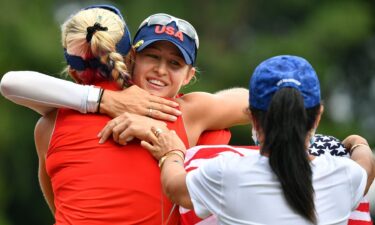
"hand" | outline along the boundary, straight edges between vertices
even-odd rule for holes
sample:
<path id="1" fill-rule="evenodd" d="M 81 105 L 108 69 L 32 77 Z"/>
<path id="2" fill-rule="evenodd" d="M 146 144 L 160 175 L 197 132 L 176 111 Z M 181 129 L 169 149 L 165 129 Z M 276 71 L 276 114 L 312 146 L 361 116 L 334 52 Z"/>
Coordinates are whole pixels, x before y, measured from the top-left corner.
<path id="1" fill-rule="evenodd" d="M 135 85 L 121 91 L 115 91 L 105 90 L 103 94 L 102 100 L 100 104 L 100 112 L 108 115 L 113 118 L 118 116 L 125 112 L 133 113 L 139 115 L 147 116 L 156 119 L 164 120 L 169 121 L 175 121 L 180 114 L 182 113 L 178 110 L 174 108 L 178 106 L 178 103 L 160 97 L 154 96 L 150 94 L 144 90 Z"/>
<path id="2" fill-rule="evenodd" d="M 164 130 L 160 128 L 152 127 L 150 131 L 149 129 L 148 136 L 148 142 L 146 141 L 141 141 L 141 146 L 145 148 L 158 160 L 164 155 L 168 152 L 175 149 L 181 150 L 186 153 L 186 148 L 184 144 L 178 136 L 174 130 Z"/>
<path id="3" fill-rule="evenodd" d="M 99 132 L 98 137 L 100 138 L 99 143 L 103 143 L 112 135 L 114 141 L 120 144 L 125 145 L 135 137 L 141 140 L 148 140 L 148 133 L 151 129 L 152 126 L 156 126 L 162 128 L 166 130 L 166 122 L 159 121 L 146 117 L 134 114 L 128 113 L 123 113 L 123 114 L 115 118 L 108 122 L 104 128 Z"/>

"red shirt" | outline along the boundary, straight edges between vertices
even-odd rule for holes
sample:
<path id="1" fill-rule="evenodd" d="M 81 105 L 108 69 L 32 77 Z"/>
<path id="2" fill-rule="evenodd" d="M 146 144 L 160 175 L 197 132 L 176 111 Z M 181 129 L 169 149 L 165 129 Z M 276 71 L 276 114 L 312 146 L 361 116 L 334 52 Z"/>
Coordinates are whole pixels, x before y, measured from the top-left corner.
<path id="1" fill-rule="evenodd" d="M 127 224 L 155 224 L 174 225 L 179 224 L 179 218 L 178 207 L 174 207 L 162 192 L 160 180 L 160 170 L 155 159 L 148 152 L 139 145 L 139 141 L 135 140 L 124 146 L 118 145 L 111 140 L 99 145 L 97 134 L 111 118 L 103 115 L 93 114 L 84 115 L 72 110 L 60 109 L 58 112 L 46 159 L 46 168 L 52 184 L 54 195 L 54 201 L 56 209 L 55 215 L 56 225 L 67 224 L 82 225 Z M 228 144 L 230 137 L 230 132 L 226 130 L 214 132 L 205 132 L 199 144 Z M 167 122 L 168 128 L 175 130 L 187 147 L 188 141 L 182 118 L 178 117 L 176 122 Z M 103 84 L 107 89 L 116 89 L 113 84 Z"/>
<path id="2" fill-rule="evenodd" d="M 84 115 L 72 110 L 60 109 L 57 115 L 54 131 L 51 138 L 46 160 L 46 166 L 47 172 L 51 179 L 54 195 L 56 225 L 65 224 L 83 225 L 134 224 L 162 224 L 179 224 L 178 206 L 173 208 L 173 204 L 167 199 L 162 190 L 160 180 L 160 171 L 156 161 L 149 152 L 141 147 L 138 140 L 133 141 L 124 146 L 118 145 L 111 140 L 99 145 L 97 135 L 111 118 L 103 115 L 93 114 Z M 181 117 L 177 121 L 173 123 L 167 123 L 170 129 L 174 129 L 187 146 L 188 142 Z"/>

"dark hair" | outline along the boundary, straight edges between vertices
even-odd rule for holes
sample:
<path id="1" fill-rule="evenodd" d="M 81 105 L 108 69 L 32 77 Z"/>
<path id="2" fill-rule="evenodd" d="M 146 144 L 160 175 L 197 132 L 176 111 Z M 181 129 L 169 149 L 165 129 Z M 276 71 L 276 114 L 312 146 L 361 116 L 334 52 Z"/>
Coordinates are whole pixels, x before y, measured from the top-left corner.
<path id="1" fill-rule="evenodd" d="M 313 126 L 319 112 L 320 104 L 314 107 L 307 109 L 304 108 L 304 101 L 299 91 L 293 88 L 282 88 L 274 94 L 267 112 L 250 107 L 252 115 L 259 125 L 264 135 L 264 142 L 260 151 L 269 155 L 269 163 L 271 168 L 278 178 L 287 202 L 296 212 L 315 224 L 317 219 L 316 219 L 314 199 L 314 191 L 312 183 L 312 172 L 306 149 L 306 138 Z"/>

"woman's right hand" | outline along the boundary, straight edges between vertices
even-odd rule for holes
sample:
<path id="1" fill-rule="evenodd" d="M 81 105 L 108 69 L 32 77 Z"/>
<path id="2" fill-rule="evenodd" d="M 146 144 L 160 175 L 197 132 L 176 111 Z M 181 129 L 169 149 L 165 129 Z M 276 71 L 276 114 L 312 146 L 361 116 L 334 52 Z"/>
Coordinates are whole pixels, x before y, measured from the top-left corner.
<path id="1" fill-rule="evenodd" d="M 156 119 L 170 121 L 174 121 L 178 118 L 176 117 L 181 115 L 181 112 L 177 109 L 178 103 L 176 102 L 152 95 L 135 85 L 134 85 L 121 91 L 114 91 L 106 90 L 104 91 L 100 105 L 100 112 L 108 115 L 113 118 L 118 116 L 125 112 L 133 113 L 138 115 L 147 116 Z"/>

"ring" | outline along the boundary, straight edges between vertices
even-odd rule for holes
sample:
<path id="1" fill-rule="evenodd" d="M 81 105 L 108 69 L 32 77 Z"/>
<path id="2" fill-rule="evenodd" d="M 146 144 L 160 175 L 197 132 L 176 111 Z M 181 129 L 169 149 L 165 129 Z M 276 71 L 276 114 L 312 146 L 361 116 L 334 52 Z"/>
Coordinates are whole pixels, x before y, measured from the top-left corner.
<path id="1" fill-rule="evenodd" d="M 153 109 L 152 108 L 148 108 L 148 112 L 147 115 L 148 117 L 152 117 Z"/>
<path id="2" fill-rule="evenodd" d="M 158 137 L 159 137 L 160 134 L 163 133 L 163 130 L 159 128 L 157 128 L 154 132 L 155 136 Z"/>

